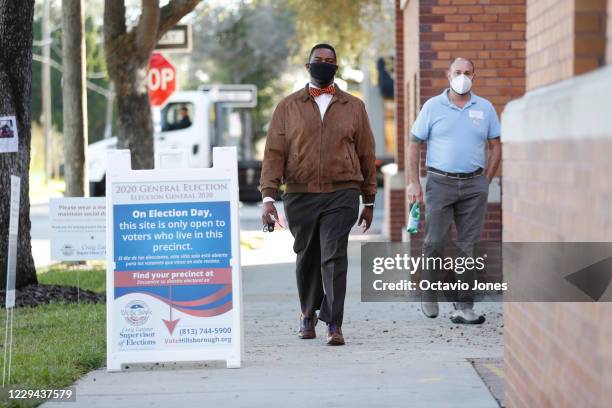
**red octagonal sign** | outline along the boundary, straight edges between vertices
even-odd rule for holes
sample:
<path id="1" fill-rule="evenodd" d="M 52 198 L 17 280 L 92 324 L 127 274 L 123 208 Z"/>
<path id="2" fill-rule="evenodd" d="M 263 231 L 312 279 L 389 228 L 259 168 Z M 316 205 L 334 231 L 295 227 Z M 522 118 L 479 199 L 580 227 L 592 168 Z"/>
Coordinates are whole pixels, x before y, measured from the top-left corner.
<path id="1" fill-rule="evenodd" d="M 148 75 L 148 86 L 151 105 L 156 106 L 163 106 L 175 90 L 176 88 L 176 71 L 173 65 L 160 53 L 153 53 L 150 61 Z"/>

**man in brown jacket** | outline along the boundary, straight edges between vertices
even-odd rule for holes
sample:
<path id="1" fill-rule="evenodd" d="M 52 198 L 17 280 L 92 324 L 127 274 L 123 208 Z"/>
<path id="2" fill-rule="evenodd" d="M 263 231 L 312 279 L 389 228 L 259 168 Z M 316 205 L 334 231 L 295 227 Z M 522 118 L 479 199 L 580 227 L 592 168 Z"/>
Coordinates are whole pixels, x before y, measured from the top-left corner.
<path id="1" fill-rule="evenodd" d="M 297 256 L 296 267 L 297 283 L 301 308 L 299 337 L 303 339 L 316 338 L 315 327 L 318 319 L 327 323 L 327 344 L 340 345 L 345 343 L 341 330 L 346 289 L 348 235 L 359 215 L 359 196 L 362 196 L 364 207 L 358 221 L 366 231 L 371 225 L 376 190 L 375 157 L 374 141 L 364 104 L 361 100 L 341 90 L 333 82 L 337 69 L 335 49 L 327 44 L 318 44 L 312 48 L 306 68 L 310 74 L 310 82 L 305 88 L 286 97 L 276 107 L 268 130 L 260 184 L 263 200 L 262 222 L 267 225 L 279 219 L 274 204 L 280 184 L 285 183 L 284 206 L 290 230 L 295 239 L 293 248 Z M 319 317 L 315 312 L 320 309 Z"/>

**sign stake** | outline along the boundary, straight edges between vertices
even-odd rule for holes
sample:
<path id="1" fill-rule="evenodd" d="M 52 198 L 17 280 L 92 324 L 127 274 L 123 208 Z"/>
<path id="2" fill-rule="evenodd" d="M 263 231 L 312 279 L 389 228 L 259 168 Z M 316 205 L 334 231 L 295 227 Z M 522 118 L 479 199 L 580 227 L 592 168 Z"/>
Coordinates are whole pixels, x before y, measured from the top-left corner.
<path id="1" fill-rule="evenodd" d="M 15 306 L 15 289 L 16 275 L 17 253 L 18 234 L 20 201 L 20 178 L 11 174 L 10 218 L 9 223 L 9 234 L 6 288 L 5 302 L 6 316 L 5 332 L 2 386 L 3 388 L 7 382 L 7 348 L 9 353 L 8 368 L 8 383 L 10 384 L 12 353 L 13 327 L 13 310 Z"/>

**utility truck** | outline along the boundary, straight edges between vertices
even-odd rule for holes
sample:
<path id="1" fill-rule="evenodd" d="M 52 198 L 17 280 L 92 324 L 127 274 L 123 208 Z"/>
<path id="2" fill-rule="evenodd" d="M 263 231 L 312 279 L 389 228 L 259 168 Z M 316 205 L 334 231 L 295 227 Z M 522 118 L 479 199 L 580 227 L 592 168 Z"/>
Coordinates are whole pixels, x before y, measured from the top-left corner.
<path id="1" fill-rule="evenodd" d="M 258 190 L 259 177 L 261 172 L 261 161 L 254 159 L 254 135 L 251 112 L 257 102 L 257 88 L 253 85 L 203 85 L 196 91 L 178 91 L 173 93 L 162 108 L 153 108 L 154 136 L 154 151 L 177 149 L 186 153 L 190 167 L 211 167 L 212 147 L 223 146 L 235 146 L 238 152 L 239 184 L 239 195 L 241 201 L 251 202 L 260 200 L 261 196 Z M 117 137 L 112 137 L 88 145 L 88 171 L 90 186 L 90 195 L 101 196 L 105 195 L 105 180 L 107 165 L 106 161 L 107 151 L 117 148 Z"/>

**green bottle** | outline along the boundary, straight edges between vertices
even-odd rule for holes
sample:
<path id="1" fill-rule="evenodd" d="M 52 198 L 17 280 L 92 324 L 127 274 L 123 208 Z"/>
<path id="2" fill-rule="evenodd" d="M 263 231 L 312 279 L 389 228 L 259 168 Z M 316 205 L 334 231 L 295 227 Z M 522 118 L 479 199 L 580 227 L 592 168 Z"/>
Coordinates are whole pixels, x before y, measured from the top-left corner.
<path id="1" fill-rule="evenodd" d="M 418 201 L 413 204 L 409 214 L 409 219 L 407 228 L 407 232 L 414 235 L 418 232 L 420 215 L 420 207 Z"/>

